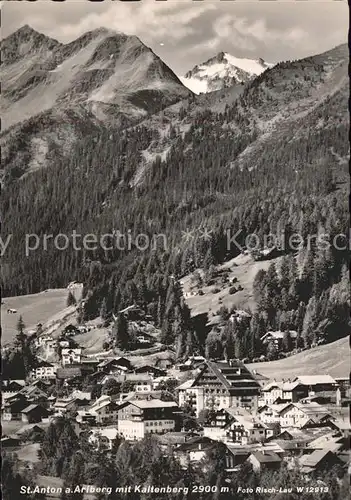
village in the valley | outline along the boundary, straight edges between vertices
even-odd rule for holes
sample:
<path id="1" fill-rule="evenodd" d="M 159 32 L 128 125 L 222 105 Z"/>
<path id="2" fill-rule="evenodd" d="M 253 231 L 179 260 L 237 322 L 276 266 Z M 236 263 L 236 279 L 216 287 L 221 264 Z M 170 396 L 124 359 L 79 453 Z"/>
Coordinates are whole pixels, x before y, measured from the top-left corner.
<path id="1" fill-rule="evenodd" d="M 78 306 L 71 306 L 67 315 L 25 332 L 33 336 L 38 363 L 26 379 L 3 379 L 2 384 L 2 414 L 3 436 L 0 443 L 4 451 L 15 453 L 24 469 L 32 469 L 38 461 L 42 437 L 51 423 L 61 418 L 70 418 L 78 437 L 84 431 L 92 447 L 109 453 L 117 438 L 136 443 L 152 433 L 164 451 L 171 450 L 183 468 L 199 465 L 208 451 L 221 441 L 225 446 L 227 473 L 235 471 L 247 461 L 255 471 L 278 470 L 284 464 L 291 468 L 298 466 L 306 477 L 319 477 L 327 467 L 338 466 L 347 472 L 349 457 L 348 447 L 349 433 L 348 405 L 350 400 L 350 383 L 348 377 L 333 377 L 322 372 L 315 375 L 301 374 L 289 379 L 280 377 L 270 378 L 260 373 L 258 362 L 254 370 L 238 359 L 209 360 L 195 354 L 177 363 L 172 347 L 164 350 L 150 330 L 137 338 L 139 348 L 130 353 L 117 354 L 106 341 L 101 352 L 91 353 L 90 347 L 83 347 L 80 338 L 94 338 L 101 327 L 96 320 L 79 325 L 71 312 Z M 118 313 L 128 320 L 151 326 L 138 307 L 130 306 Z M 268 338 L 281 350 L 282 335 L 270 331 Z M 7 313 L 19 316 L 20 311 Z"/>

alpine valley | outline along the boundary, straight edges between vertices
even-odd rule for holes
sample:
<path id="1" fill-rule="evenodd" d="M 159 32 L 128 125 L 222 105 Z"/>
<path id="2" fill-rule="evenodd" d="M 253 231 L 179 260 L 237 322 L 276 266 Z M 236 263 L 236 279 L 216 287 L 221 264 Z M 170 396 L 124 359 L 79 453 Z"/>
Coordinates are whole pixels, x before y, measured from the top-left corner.
<path id="1" fill-rule="evenodd" d="M 136 302 L 154 321 L 163 344 L 176 347 L 177 358 L 196 351 L 220 358 L 225 351 L 251 360 L 262 354 L 261 335 L 268 330 L 297 331 L 304 346 L 335 341 L 349 333 L 348 252 L 345 245 L 348 228 L 347 181 L 349 114 L 348 48 L 346 44 L 301 60 L 273 64 L 234 57 L 222 52 L 180 78 L 137 37 L 102 29 L 89 32 L 69 44 L 62 44 L 25 26 L 1 42 L 2 120 L 2 235 L 12 235 L 3 257 L 2 287 L 4 298 L 64 287 L 74 280 L 84 283 L 81 319 L 101 317 L 108 322 L 116 312 Z M 168 243 L 141 251 L 135 242 L 127 249 L 75 250 L 70 244 L 65 251 L 42 244 L 44 235 L 71 234 L 73 230 L 80 234 L 113 234 L 113 230 L 132 235 L 164 235 Z M 261 241 L 269 234 L 290 236 L 293 232 L 304 236 L 300 249 L 282 248 L 267 256 L 263 243 L 256 252 L 247 250 L 247 236 L 254 234 Z M 339 250 L 308 245 L 307 236 L 325 233 L 339 237 Z M 229 323 L 228 314 L 238 308 L 247 312 L 248 322 Z M 25 254 L 24 243 L 28 234 L 38 235 L 38 248 Z M 215 329 L 207 325 L 210 317 L 219 317 Z M 243 250 L 233 243 L 228 234 L 236 236 Z M 237 269 L 238 288 L 232 284 Z"/>

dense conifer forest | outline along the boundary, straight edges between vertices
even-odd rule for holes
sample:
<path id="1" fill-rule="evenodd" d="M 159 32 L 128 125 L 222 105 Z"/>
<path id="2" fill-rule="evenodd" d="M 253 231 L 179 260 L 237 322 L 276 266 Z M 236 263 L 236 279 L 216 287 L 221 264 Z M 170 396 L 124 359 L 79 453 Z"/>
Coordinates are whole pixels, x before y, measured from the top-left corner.
<path id="1" fill-rule="evenodd" d="M 85 302 L 81 312 L 81 319 L 90 319 L 102 313 L 106 320 L 122 308 L 136 301 L 161 329 L 164 344 L 176 344 L 178 356 L 205 349 L 211 356 L 221 356 L 224 349 L 252 358 L 262 354 L 259 335 L 268 329 L 296 330 L 303 345 L 310 346 L 321 338 L 328 342 L 345 335 L 348 330 L 347 249 L 348 229 L 347 192 L 348 119 L 347 114 L 348 84 L 342 83 L 331 93 L 304 108 L 306 99 L 327 79 L 322 55 L 291 63 L 281 63 L 250 83 L 238 99 L 219 110 L 198 106 L 195 97 L 183 102 L 166 129 L 160 126 L 167 118 L 167 111 L 129 128 L 98 128 L 76 142 L 69 158 L 56 154 L 47 167 L 26 174 L 19 178 L 15 167 L 5 169 L 2 203 L 2 227 L 4 235 L 13 235 L 3 257 L 2 289 L 5 296 L 33 293 L 49 288 L 64 287 L 72 280 L 83 281 Z M 238 234 L 237 241 L 244 246 L 248 235 L 255 234 L 260 242 L 271 233 L 285 239 L 297 232 L 304 241 L 298 250 L 285 246 L 283 264 L 278 270 L 273 264 L 266 273 L 260 273 L 255 279 L 255 296 L 258 307 L 249 324 L 231 325 L 206 339 L 194 330 L 189 311 L 182 295 L 179 279 L 200 267 L 206 271 L 238 255 L 241 250 L 235 245 L 228 245 L 228 234 Z M 112 236 L 104 240 L 111 243 L 111 249 L 74 249 L 72 235 L 74 231 L 80 235 L 94 234 L 97 238 L 105 234 L 130 235 L 131 243 L 127 249 L 115 248 Z M 269 134 L 262 134 L 262 119 L 278 114 L 282 114 L 282 125 Z M 339 249 L 310 244 L 308 236 L 325 234 L 331 242 L 337 234 Z M 289 119 L 283 114 L 292 93 L 297 102 L 301 101 L 300 116 Z M 69 243 L 65 251 L 54 248 L 53 237 L 44 242 L 44 235 L 68 235 Z M 135 243 L 135 236 L 145 234 L 153 244 L 141 251 Z M 155 144 L 168 154 L 155 154 L 147 166 L 143 161 L 143 152 L 155 150 Z M 31 245 L 37 239 L 38 248 L 25 254 L 25 234 L 32 234 Z M 203 239 L 200 234 L 205 228 L 211 235 Z M 195 236 L 190 240 L 184 237 L 188 231 Z M 338 48 L 332 57 L 339 58 Z"/>

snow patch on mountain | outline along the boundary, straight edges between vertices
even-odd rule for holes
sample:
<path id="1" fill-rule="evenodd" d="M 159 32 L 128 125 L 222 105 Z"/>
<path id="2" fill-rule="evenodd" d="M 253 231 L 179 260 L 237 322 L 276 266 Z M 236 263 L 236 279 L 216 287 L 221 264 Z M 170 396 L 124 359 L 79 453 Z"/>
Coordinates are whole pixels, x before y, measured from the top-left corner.
<path id="1" fill-rule="evenodd" d="M 239 83 L 245 83 L 259 75 L 267 69 L 272 68 L 275 64 L 268 63 L 261 59 L 256 60 L 244 58 L 238 58 L 227 53 L 221 52 L 214 57 L 203 63 L 194 67 L 191 71 L 180 77 L 182 83 L 196 94 L 205 93 L 218 90 L 232 86 Z"/>

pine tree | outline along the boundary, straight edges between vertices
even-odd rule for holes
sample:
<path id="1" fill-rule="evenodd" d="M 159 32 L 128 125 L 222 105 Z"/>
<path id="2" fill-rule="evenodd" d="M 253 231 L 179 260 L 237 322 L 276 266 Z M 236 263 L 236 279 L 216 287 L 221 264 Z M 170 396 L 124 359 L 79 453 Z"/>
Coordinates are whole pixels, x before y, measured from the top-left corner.
<path id="1" fill-rule="evenodd" d="M 303 322 L 302 336 L 304 340 L 305 346 L 311 346 L 315 339 L 316 327 L 318 323 L 317 312 L 317 300 L 315 296 L 312 296 L 307 305 L 305 314 Z"/>
<path id="2" fill-rule="evenodd" d="M 129 346 L 128 323 L 128 321 L 124 314 L 119 314 L 116 321 L 113 326 L 113 333 L 115 337 L 116 341 L 116 347 L 117 347 L 122 350 L 127 350 Z"/>
<path id="3" fill-rule="evenodd" d="M 283 289 L 288 290 L 290 286 L 290 259 L 288 256 L 284 256 L 281 263 L 280 270 L 280 288 Z"/>
<path id="4" fill-rule="evenodd" d="M 282 344 L 284 352 L 289 352 L 292 350 L 293 346 L 292 341 L 291 334 L 289 330 L 286 330 L 284 333 Z"/>
<path id="5" fill-rule="evenodd" d="M 259 270 L 255 276 L 253 284 L 253 290 L 254 298 L 258 305 L 260 307 L 264 292 L 267 281 L 267 272 L 264 270 Z"/>
<path id="6" fill-rule="evenodd" d="M 17 333 L 14 344 L 16 348 L 23 350 L 26 343 L 27 338 L 25 332 L 25 325 L 21 314 L 20 316 L 17 323 Z"/>
<path id="7" fill-rule="evenodd" d="M 107 301 L 106 298 L 103 298 L 100 309 L 100 315 L 101 319 L 105 321 L 108 317 L 107 305 Z"/>
<path id="8" fill-rule="evenodd" d="M 308 301 L 313 291 L 313 286 L 314 266 L 315 256 L 313 250 L 308 250 L 303 267 L 303 268 L 299 285 L 299 293 L 300 299 L 307 304 Z"/>
<path id="9" fill-rule="evenodd" d="M 167 318 L 165 318 L 162 324 L 160 340 L 160 342 L 166 345 L 172 345 L 174 342 L 174 336 L 172 324 Z"/>

